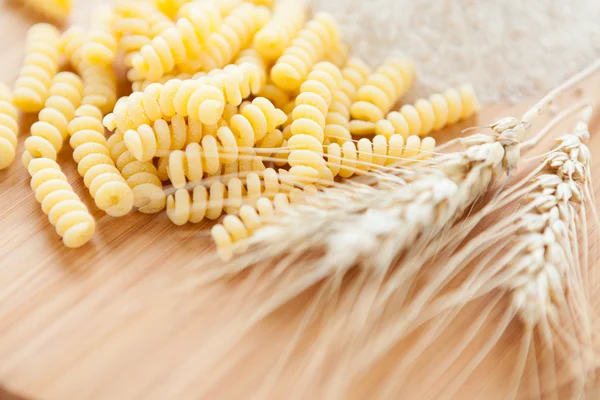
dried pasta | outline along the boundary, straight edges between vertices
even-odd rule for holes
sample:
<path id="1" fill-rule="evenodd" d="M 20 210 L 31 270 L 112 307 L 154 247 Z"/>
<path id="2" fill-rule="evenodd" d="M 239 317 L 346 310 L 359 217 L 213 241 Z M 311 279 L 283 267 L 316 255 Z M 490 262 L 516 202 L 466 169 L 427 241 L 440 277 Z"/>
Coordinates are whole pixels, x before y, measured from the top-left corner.
<path id="1" fill-rule="evenodd" d="M 291 44 L 278 59 L 271 71 L 271 78 L 276 85 L 286 90 L 293 91 L 298 90 L 303 82 L 306 78 L 314 65 L 321 60 L 325 55 L 339 40 L 340 33 L 337 23 L 333 17 L 329 14 L 320 12 L 316 14 L 314 18 L 306 23 L 304 27 L 293 40 Z"/>
<path id="2" fill-rule="evenodd" d="M 287 117 L 284 112 L 276 108 L 267 98 L 257 97 L 248 105 L 242 108 L 239 114 L 233 116 L 230 121 L 230 126 L 236 138 L 237 143 L 242 147 L 246 147 L 251 148 L 268 134 L 286 121 Z"/>
<path id="3" fill-rule="evenodd" d="M 68 125 L 75 116 L 75 112 L 81 101 L 83 90 L 83 84 L 80 78 L 76 74 L 69 72 L 61 72 L 55 76 L 49 91 L 50 95 L 46 101 L 44 109 L 39 114 L 38 121 L 31 126 L 31 136 L 26 139 L 24 143 L 25 151 L 22 159 L 26 168 L 32 158 L 47 158 L 56 161 L 58 153 L 61 149 L 65 140 L 68 135 Z"/>
<path id="4" fill-rule="evenodd" d="M 334 94 L 338 91 L 342 80 L 341 71 L 334 65 L 327 62 L 321 62 L 316 64 L 301 87 L 300 92 L 296 99 L 296 105 L 292 113 L 293 121 L 290 127 L 292 138 L 295 136 L 306 137 L 303 141 L 313 143 L 313 148 L 294 148 L 289 156 L 290 166 L 290 173 L 304 183 L 310 183 L 325 177 L 321 176 L 328 171 L 323 167 L 322 148 L 325 138 L 324 130 L 326 125 L 326 120 L 329 108 L 333 101 Z M 326 176 L 327 180 L 332 177 Z"/>
<path id="5" fill-rule="evenodd" d="M 50 222 L 56 229 L 57 234 L 62 237 L 63 243 L 70 248 L 78 248 L 87 243 L 93 236 L 95 229 L 95 221 L 84 204 L 73 190 L 66 177 L 56 162 L 46 158 L 38 158 L 30 162 L 27 168 L 31 178 L 31 187 L 35 193 L 36 200 L 41 204 L 43 212 L 48 216 Z"/>
<path id="6" fill-rule="evenodd" d="M 407 59 L 401 59 L 399 60 L 390 60 L 379 67 L 374 73 L 369 75 L 363 85 L 359 88 L 354 97 L 354 102 L 351 107 L 350 111 L 353 119 L 374 122 L 384 118 L 394 105 L 408 90 L 414 82 L 415 78 L 415 68 L 413 62 Z"/>
<path id="7" fill-rule="evenodd" d="M 306 185 L 303 190 L 297 189 L 287 193 L 278 193 L 271 197 L 264 196 L 259 198 L 254 205 L 246 204 L 240 207 L 238 215 L 226 215 L 221 224 L 217 224 L 212 228 L 211 233 L 221 259 L 225 261 L 230 260 L 235 251 L 243 251 L 246 245 L 245 241 L 278 214 L 283 212 L 292 204 L 299 203 L 304 201 L 305 196 L 316 193 L 317 189 L 311 185 Z"/>
<path id="8" fill-rule="evenodd" d="M 69 123 L 70 144 L 73 149 L 73 157 L 78 166 L 78 173 L 84 178 L 84 182 L 95 202 L 96 206 L 110 216 L 117 217 L 125 215 L 131 211 L 134 201 L 133 192 L 113 162 L 104 134 L 104 128 L 102 124 L 102 114 L 99 109 L 91 105 L 85 105 L 78 108 L 75 113 L 75 118 Z"/>
<path id="9" fill-rule="evenodd" d="M 8 87 L 4 84 L 0 82 L 0 170 L 4 169 L 11 165 L 15 158 L 17 145 L 17 138 L 19 133 L 17 109 L 13 106 L 11 93 Z"/>
<path id="10" fill-rule="evenodd" d="M 434 138 L 428 137 L 422 139 L 415 135 L 410 136 L 406 139 L 400 135 L 393 135 L 388 139 L 382 135 L 377 135 L 372 141 L 364 138 L 355 143 L 351 141 L 344 142 L 341 146 L 335 142 L 327 145 L 325 157 L 327 161 L 327 166 L 333 177 L 338 176 L 348 178 L 356 174 L 376 169 L 382 166 L 393 164 L 403 160 L 410 163 L 412 159 L 421 160 L 431 158 L 436 143 Z"/>
<path id="11" fill-rule="evenodd" d="M 118 48 L 125 52 L 124 61 L 126 66 L 131 67 L 132 60 L 145 44 L 151 44 L 151 40 L 166 30 L 175 26 L 174 22 L 160 11 L 156 6 L 150 3 L 128 0 L 120 0 L 113 6 L 113 10 L 115 17 L 112 22 L 112 32 L 116 39 L 118 44 Z"/>
<path id="12" fill-rule="evenodd" d="M 203 70 L 208 71 L 217 68 L 222 68 L 233 61 L 235 56 L 243 49 L 247 47 L 252 41 L 256 32 L 268 22 L 270 13 L 264 6 L 255 6 L 249 3 L 242 3 L 239 7 L 235 8 L 228 16 L 224 18 L 222 26 L 208 38 L 205 51 L 200 54 L 200 59 Z"/>
<path id="13" fill-rule="evenodd" d="M 37 13 L 53 21 L 62 22 L 68 18 L 72 9 L 72 0 L 25 0 L 24 2 L 27 7 Z"/>
<path id="14" fill-rule="evenodd" d="M 214 175 L 221 171 L 221 165 L 235 163 L 238 158 L 239 150 L 233 133 L 230 128 L 223 126 L 217 132 L 216 137 L 208 135 L 203 137 L 200 143 L 189 143 L 184 151 L 173 151 L 170 155 L 167 169 L 169 178 L 175 188 L 183 188 L 186 183 L 186 178 L 191 183 L 196 183 L 201 181 L 205 172 L 210 175 Z"/>
<path id="15" fill-rule="evenodd" d="M 142 161 L 151 161 L 156 155 L 163 156 L 172 150 L 179 150 L 189 143 L 198 143 L 201 139 L 203 135 L 203 127 L 200 122 L 190 119 L 190 123 L 183 117 L 176 115 L 168 122 L 162 119 L 156 120 L 152 126 L 146 124 L 142 125 L 136 130 L 129 130 L 124 135 L 124 140 L 127 147 L 135 158 Z"/>
<path id="16" fill-rule="evenodd" d="M 82 104 L 88 104 L 98 107 L 105 114 L 111 111 L 116 103 L 117 91 L 116 76 L 112 68 L 111 64 L 115 49 L 108 49 L 102 50 L 103 45 L 100 43 L 95 44 L 91 43 L 96 50 L 90 50 L 90 52 L 98 53 L 94 56 L 84 57 L 84 51 L 88 43 L 88 36 L 85 30 L 77 26 L 73 26 L 64 33 L 61 38 L 61 48 L 63 53 L 71 64 L 82 78 L 84 86 Z"/>
<path id="17" fill-rule="evenodd" d="M 224 212 L 230 215 L 237 213 L 245 204 L 254 208 L 261 197 L 272 199 L 276 198 L 281 202 L 280 195 L 285 196 L 285 202 L 287 203 L 292 191 L 296 197 L 299 189 L 288 189 L 283 181 L 285 177 L 285 171 L 277 172 L 273 168 L 268 168 L 263 171 L 253 171 L 242 177 L 228 177 L 225 182 L 216 181 L 210 184 L 208 190 L 203 184 L 195 185 L 191 197 L 188 190 L 182 188 L 177 190 L 174 195 L 170 195 L 167 199 L 167 213 L 172 222 L 179 226 L 189 222 L 198 223 L 206 219 L 217 219 Z M 285 194 L 281 192 L 285 190 Z"/>
<path id="18" fill-rule="evenodd" d="M 60 51 L 60 33 L 54 26 L 47 24 L 41 23 L 33 26 L 29 29 L 25 46 L 25 57 L 23 62 L 23 66 L 15 83 L 13 94 L 13 101 L 16 106 L 24 112 L 30 113 L 38 112 L 42 109 L 47 98 L 52 81 L 58 70 L 58 66 Z"/>
<path id="19" fill-rule="evenodd" d="M 193 61 L 199 61 L 202 54 L 206 49 L 209 36 L 221 27 L 222 22 L 219 10 L 212 4 L 208 2 L 200 2 L 186 18 L 180 18 L 173 27 L 167 29 L 152 39 L 151 43 L 146 44 L 141 48 L 139 53 L 132 57 L 132 64 L 133 70 L 139 78 L 145 78 L 156 81 L 177 67 L 183 72 L 190 72 L 195 69 Z"/>
<path id="20" fill-rule="evenodd" d="M 406 138 L 410 135 L 426 136 L 432 132 L 453 124 L 461 120 L 467 119 L 474 115 L 480 108 L 479 102 L 471 85 L 466 84 L 457 89 L 450 89 L 443 93 L 430 96 L 428 100 L 422 99 L 418 100 L 412 105 L 404 105 L 397 111 L 390 112 L 385 119 L 380 120 L 376 123 L 370 123 L 363 121 L 351 121 L 351 130 L 353 134 L 360 135 L 377 133 L 389 137 L 394 134 L 400 134 Z"/>
<path id="21" fill-rule="evenodd" d="M 161 180 L 158 177 L 158 172 L 155 166 L 151 162 L 136 160 L 126 146 L 121 132 L 118 131 L 107 140 L 107 145 L 112 159 L 133 192 L 134 198 L 134 205 L 140 212 L 151 214 L 159 212 L 164 209 L 166 202 Z"/>
<path id="22" fill-rule="evenodd" d="M 297 2 L 291 1 L 281 1 L 275 7 L 272 18 L 261 30 L 256 33 L 253 41 L 254 47 L 265 60 L 272 61 L 278 59 L 289 46 L 306 21 L 306 11 L 305 6 Z"/>
<path id="23" fill-rule="evenodd" d="M 216 70 L 210 75 L 202 76 L 197 79 L 191 79 L 185 80 L 173 79 L 164 84 L 155 83 L 151 84 L 142 92 L 134 92 L 130 96 L 121 98 L 115 106 L 113 113 L 105 118 L 105 126 L 112 131 L 117 127 L 122 131 L 135 130 L 142 125 L 150 125 L 158 119 L 169 119 L 176 115 L 197 119 L 206 125 L 216 125 L 221 118 L 227 104 L 239 105 L 245 97 L 258 93 L 262 88 L 259 67 L 251 63 L 245 62 L 240 65 L 229 65 L 223 70 Z"/>

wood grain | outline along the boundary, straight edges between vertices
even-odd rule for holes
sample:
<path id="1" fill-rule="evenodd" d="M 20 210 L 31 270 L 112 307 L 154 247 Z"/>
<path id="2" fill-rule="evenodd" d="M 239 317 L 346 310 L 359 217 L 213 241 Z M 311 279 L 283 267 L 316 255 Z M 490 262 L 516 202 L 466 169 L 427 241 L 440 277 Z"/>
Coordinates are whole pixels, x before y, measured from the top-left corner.
<path id="1" fill-rule="evenodd" d="M 152 216 L 135 213 L 121 219 L 107 217 L 97 210 L 77 173 L 69 147 L 65 146 L 59 161 L 71 183 L 97 219 L 97 234 L 91 243 L 78 250 L 66 250 L 33 197 L 27 172 L 18 162 L 0 174 L 0 386 L 32 399 L 198 399 L 203 390 L 205 372 L 198 366 L 205 355 L 201 350 L 208 339 L 229 328 L 229 321 L 246 302 L 231 284 L 215 285 L 210 292 L 199 290 L 189 283 L 205 265 L 206 255 L 212 249 L 204 226 L 173 227 L 164 213 Z M 249 398 L 247 390 L 258 387 L 265 370 L 277 357 L 298 322 L 296 312 L 276 316 L 263 329 L 249 337 L 238 351 L 241 366 L 234 375 L 226 373 L 206 398 Z M 12 84 L 20 67 L 26 30 L 36 20 L 14 0 L 0 5 L 0 80 Z M 459 398 L 502 398 L 519 341 L 516 326 L 497 352 L 488 357 L 489 373 L 471 379 Z M 478 120 L 489 122 L 499 116 L 516 115 L 524 109 L 525 105 L 514 107 L 501 105 L 485 108 Z M 79 0 L 73 19 L 85 23 L 87 10 L 99 1 Z M 600 154 L 599 125 L 595 121 L 590 145 L 593 154 Z M 23 118 L 20 148 L 34 117 Z M 479 123 L 474 120 L 444 134 L 445 138 L 457 134 L 461 128 Z M 600 304 L 600 289 L 597 285 L 593 296 L 597 311 Z M 596 79 L 584 86 L 587 94 L 596 89 Z M 282 388 L 295 377 L 289 374 L 281 378 Z M 301 310 L 306 299 L 300 299 L 290 309 Z M 600 163 L 595 159 L 593 175 L 600 176 Z M 600 197 L 600 178 L 596 180 L 595 193 Z M 549 149 L 550 138 L 540 144 L 540 148 Z M 286 398 L 286 391 L 280 391 L 280 398 Z"/>

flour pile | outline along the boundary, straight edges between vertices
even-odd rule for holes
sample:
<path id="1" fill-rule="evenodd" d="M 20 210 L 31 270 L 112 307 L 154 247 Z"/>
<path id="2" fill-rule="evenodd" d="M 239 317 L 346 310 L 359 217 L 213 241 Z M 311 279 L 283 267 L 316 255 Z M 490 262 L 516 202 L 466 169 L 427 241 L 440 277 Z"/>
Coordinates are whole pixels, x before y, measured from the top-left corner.
<path id="1" fill-rule="evenodd" d="M 352 47 L 353 51 L 374 66 L 391 56 L 404 54 L 414 58 L 419 76 L 419 84 L 415 96 L 421 95 L 471 81 L 484 104 L 502 101 L 517 102 L 524 96 L 539 95 L 553 87 L 600 55 L 600 1 L 596 0 L 335 0 L 311 0 L 314 9 L 332 12 L 342 25 L 344 37 Z"/>

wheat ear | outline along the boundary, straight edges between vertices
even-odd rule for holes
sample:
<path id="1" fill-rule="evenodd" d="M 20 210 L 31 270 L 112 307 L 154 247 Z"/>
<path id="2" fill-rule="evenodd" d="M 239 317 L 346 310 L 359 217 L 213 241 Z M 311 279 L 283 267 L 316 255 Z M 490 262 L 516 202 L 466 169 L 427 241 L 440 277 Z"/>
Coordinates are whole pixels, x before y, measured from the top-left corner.
<path id="1" fill-rule="evenodd" d="M 589 354 L 593 345 L 588 292 L 586 288 L 588 280 L 585 270 L 588 264 L 583 261 L 583 270 L 576 250 L 577 234 L 585 217 L 586 203 L 595 209 L 593 198 L 589 195 L 590 177 L 589 172 L 590 152 L 583 143 L 589 137 L 586 121 L 590 115 L 588 108 L 584 112 L 583 121 L 578 124 L 575 133 L 559 137 L 559 146 L 545 157 L 543 164 L 544 169 L 525 190 L 528 203 L 511 217 L 497 223 L 444 263 L 450 269 L 458 267 L 484 252 L 504 250 L 508 255 L 480 264 L 486 268 L 480 275 L 468 280 L 452 292 L 445 294 L 419 312 L 436 315 L 445 309 L 461 306 L 465 299 L 474 299 L 498 288 L 510 293 L 512 301 L 511 313 L 520 317 L 526 325 L 522 356 L 519 365 L 523 367 L 534 329 L 538 330 L 553 359 L 553 338 L 559 337 L 566 342 L 567 351 L 580 353 L 581 372 L 584 376 L 594 369 L 590 356 L 585 357 L 585 351 Z M 364 360 L 400 341 L 399 331 L 387 330 L 380 333 L 381 343 L 386 343 L 384 347 L 374 351 L 372 346 L 364 348 L 364 354 L 356 358 Z M 567 329 L 574 327 L 571 332 L 552 331 L 558 324 L 559 309 L 566 312 L 570 321 Z M 409 324 L 413 321 L 401 312 L 397 319 Z M 507 191 L 506 196 L 501 196 L 497 203 L 502 203 L 502 197 L 510 199 L 511 192 Z M 390 380 L 392 387 L 398 388 L 396 380 Z M 517 378 L 523 369 L 517 368 Z M 480 269 L 476 269 L 474 274 L 481 273 Z M 587 254 L 583 253 L 583 259 L 587 259 Z M 510 243 L 505 241 L 514 236 Z M 552 371 L 551 376 L 557 375 Z"/>
<path id="2" fill-rule="evenodd" d="M 320 193 L 303 205 L 292 207 L 249 240 L 250 249 L 219 272 L 218 277 L 238 274 L 252 267 L 263 279 L 258 291 L 271 290 L 272 296 L 260 304 L 253 316 L 242 323 L 241 329 L 227 338 L 232 346 L 250 329 L 281 306 L 318 283 L 329 279 L 338 281 L 356 266 L 378 278 L 385 276 L 392 266 L 400 260 L 405 252 L 419 243 L 427 243 L 451 224 L 502 175 L 514 171 L 519 160 L 519 145 L 527 135 L 535 119 L 558 95 L 598 69 L 600 61 L 567 82 L 541 101 L 521 119 L 505 118 L 490 126 L 492 135 L 477 134 L 465 139 L 466 151 L 434 157 L 429 167 L 419 165 L 371 175 L 375 183 L 369 185 L 353 182 Z M 418 272 L 420 265 L 406 269 L 411 273 Z M 266 267 L 274 262 L 275 268 Z M 378 262 L 372 262 L 375 255 Z"/>

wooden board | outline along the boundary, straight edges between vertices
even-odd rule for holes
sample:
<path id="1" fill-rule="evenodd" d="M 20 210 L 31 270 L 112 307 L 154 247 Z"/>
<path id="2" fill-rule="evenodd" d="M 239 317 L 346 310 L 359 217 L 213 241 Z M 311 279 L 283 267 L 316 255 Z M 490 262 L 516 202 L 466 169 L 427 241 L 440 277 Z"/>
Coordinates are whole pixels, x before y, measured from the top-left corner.
<path id="1" fill-rule="evenodd" d="M 96 209 L 77 172 L 67 145 L 59 160 L 73 186 L 92 211 L 97 221 L 97 233 L 92 242 L 79 250 L 66 249 L 40 209 L 29 186 L 29 176 L 19 162 L 0 173 L 0 385 L 20 395 L 35 399 L 199 399 L 205 371 L 194 367 L 203 356 L 201 349 L 210 335 L 228 328 L 227 321 L 245 302 L 230 286 L 222 284 L 208 294 L 190 284 L 203 266 L 206 252 L 212 250 L 204 226 L 174 227 L 163 213 L 151 216 L 135 213 L 121 219 L 108 218 Z M 248 351 L 260 347 L 260 354 L 243 360 L 241 369 L 235 375 L 225 374 L 217 389 L 205 398 L 246 398 L 250 397 L 231 390 L 245 388 L 244 383 L 260 381 L 261 370 L 277 356 L 277 347 L 292 331 L 292 315 L 277 316 L 277 324 L 246 341 Z M 0 79 L 11 85 L 20 67 L 26 30 L 35 20 L 14 1 L 0 5 Z M 504 351 L 495 359 L 489 360 L 490 372 L 475 385 L 470 385 L 463 394 L 475 398 L 495 398 L 502 393 L 515 358 L 503 356 L 513 352 L 520 341 L 516 338 L 505 343 Z M 525 107 L 498 106 L 485 108 L 478 121 L 490 122 L 501 116 L 518 115 Z M 83 22 L 94 0 L 79 0 L 74 19 Z M 592 154 L 600 154 L 599 124 L 594 122 L 591 144 Z M 600 166 L 598 158 L 594 161 L 595 191 L 600 197 Z M 33 118 L 28 116 L 23 122 L 19 151 Z M 457 134 L 463 127 L 478 124 L 476 119 L 445 133 L 445 138 Z M 600 306 L 600 288 L 593 293 L 596 306 Z M 549 138 L 539 147 L 548 149 L 551 142 Z"/>

